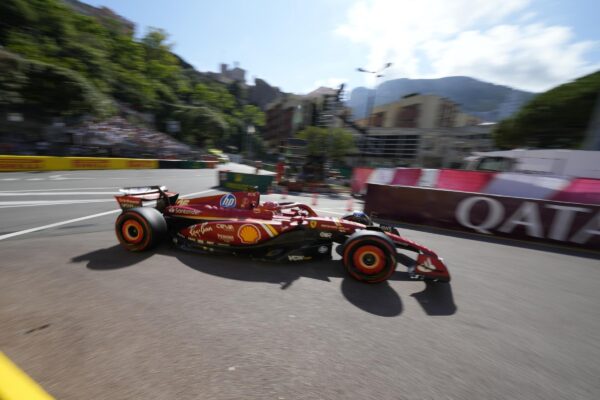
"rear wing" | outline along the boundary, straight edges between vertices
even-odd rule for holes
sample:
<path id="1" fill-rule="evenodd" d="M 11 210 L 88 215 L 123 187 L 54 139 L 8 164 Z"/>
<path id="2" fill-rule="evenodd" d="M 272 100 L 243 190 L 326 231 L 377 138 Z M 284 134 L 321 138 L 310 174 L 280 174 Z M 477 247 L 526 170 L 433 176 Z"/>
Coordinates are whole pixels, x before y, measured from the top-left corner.
<path id="1" fill-rule="evenodd" d="M 159 210 L 163 210 L 166 206 L 175 204 L 178 198 L 179 193 L 169 192 L 165 186 L 148 186 L 146 187 L 128 187 L 119 189 L 120 195 L 115 196 L 115 198 L 119 204 L 120 208 L 124 210 L 137 207 L 152 206 Z"/>

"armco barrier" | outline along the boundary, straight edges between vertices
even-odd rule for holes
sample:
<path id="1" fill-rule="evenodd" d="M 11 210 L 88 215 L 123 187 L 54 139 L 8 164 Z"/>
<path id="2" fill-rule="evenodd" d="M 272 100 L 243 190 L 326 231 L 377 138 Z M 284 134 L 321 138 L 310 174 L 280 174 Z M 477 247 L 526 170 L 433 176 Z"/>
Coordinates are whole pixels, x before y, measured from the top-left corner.
<path id="1" fill-rule="evenodd" d="M 369 184 L 365 201 L 365 212 L 376 219 L 424 225 L 454 230 L 522 240 L 537 241 L 596 250 L 600 250 L 600 206 L 513 197 L 490 195 L 425 188 Z"/>
<path id="2" fill-rule="evenodd" d="M 182 163 L 180 168 L 187 169 L 195 169 L 204 168 L 204 163 L 203 161 L 199 161 L 185 160 L 187 161 L 182 161 Z"/>
<path id="3" fill-rule="evenodd" d="M 259 175 L 242 173 L 225 171 L 219 171 L 218 174 L 220 186 L 232 190 L 245 190 L 256 187 L 259 192 L 266 193 L 273 182 L 275 177 L 274 175 Z"/>
<path id="4" fill-rule="evenodd" d="M 92 157 L 64 157 L 42 156 L 12 156 L 0 155 L 0 172 L 37 171 L 85 170 L 129 169 L 167 169 L 171 168 L 184 169 L 215 168 L 218 162 L 187 160 L 168 160 L 146 159 L 120 158 Z"/>
<path id="5" fill-rule="evenodd" d="M 52 169 L 61 170 L 68 169 L 68 164 L 66 160 L 55 157 L 48 157 L 12 156 L 0 156 L 0 171 L 6 172 L 17 171 L 33 171 L 54 170 Z"/>
<path id="6" fill-rule="evenodd" d="M 153 169 L 158 168 L 158 160 L 143 159 L 110 158 L 90 157 L 63 157 L 41 156 L 0 156 L 0 172 L 31 171 L 83 170 L 125 169 Z"/>
<path id="7" fill-rule="evenodd" d="M 158 160 L 158 168 L 161 169 L 179 169 L 183 168 L 183 161 L 181 160 Z"/>

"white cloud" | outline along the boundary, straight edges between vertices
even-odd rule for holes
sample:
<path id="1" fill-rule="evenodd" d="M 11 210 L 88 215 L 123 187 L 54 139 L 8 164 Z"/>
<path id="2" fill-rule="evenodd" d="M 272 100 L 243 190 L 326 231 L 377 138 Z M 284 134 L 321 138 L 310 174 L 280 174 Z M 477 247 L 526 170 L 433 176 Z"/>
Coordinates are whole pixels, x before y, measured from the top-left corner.
<path id="1" fill-rule="evenodd" d="M 586 53 L 596 42 L 576 42 L 571 28 L 560 26 L 547 26 L 535 22 L 538 15 L 530 10 L 532 0 L 423 0 L 419 1 L 379 0 L 368 0 L 356 3 L 349 9 L 345 23 L 336 29 L 336 33 L 358 44 L 366 45 L 369 50 L 366 68 L 377 69 L 389 61 L 395 64 L 385 77 L 429 78 L 456 75 L 463 75 L 529 90 L 540 91 L 592 71 L 600 66 L 589 63 L 585 57 Z M 372 85 L 374 77 L 366 75 L 367 84 Z"/>

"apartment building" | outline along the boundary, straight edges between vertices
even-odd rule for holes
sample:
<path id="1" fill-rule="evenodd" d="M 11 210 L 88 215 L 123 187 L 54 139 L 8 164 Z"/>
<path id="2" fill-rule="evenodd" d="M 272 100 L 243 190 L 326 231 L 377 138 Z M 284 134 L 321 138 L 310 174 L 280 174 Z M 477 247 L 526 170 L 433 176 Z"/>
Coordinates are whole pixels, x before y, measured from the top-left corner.
<path id="1" fill-rule="evenodd" d="M 421 128 L 425 129 L 457 127 L 477 124 L 483 122 L 477 118 L 460 112 L 459 105 L 449 99 L 434 95 L 415 94 L 406 96 L 396 102 L 374 107 L 371 113 L 369 124 L 370 127 L 383 128 Z M 366 126 L 366 119 L 359 122 Z"/>

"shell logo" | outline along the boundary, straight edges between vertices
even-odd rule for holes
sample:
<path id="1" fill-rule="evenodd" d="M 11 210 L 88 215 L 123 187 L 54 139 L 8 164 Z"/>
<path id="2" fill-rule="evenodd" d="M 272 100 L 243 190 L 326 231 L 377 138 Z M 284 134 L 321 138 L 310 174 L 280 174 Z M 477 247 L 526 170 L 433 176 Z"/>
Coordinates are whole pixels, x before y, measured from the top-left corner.
<path id="1" fill-rule="evenodd" d="M 245 224 L 240 227 L 238 231 L 238 236 L 243 243 L 248 244 L 252 244 L 257 243 L 261 236 L 260 232 L 256 226 L 249 224 Z"/>

